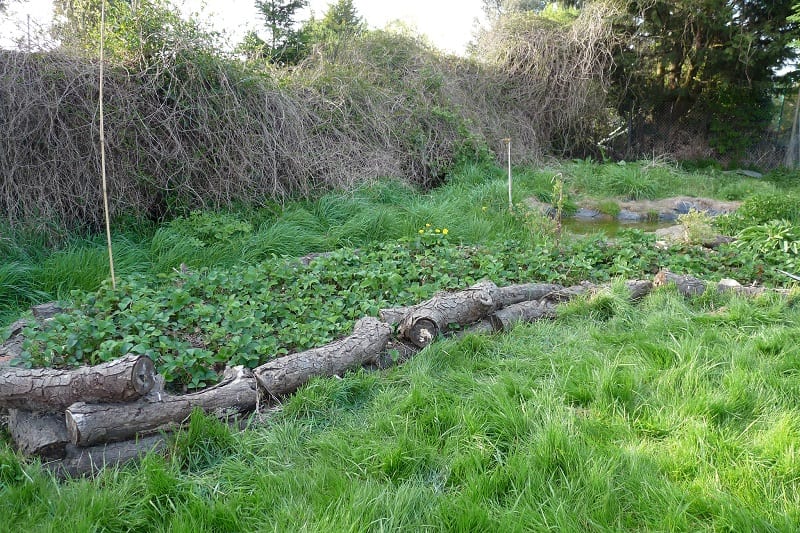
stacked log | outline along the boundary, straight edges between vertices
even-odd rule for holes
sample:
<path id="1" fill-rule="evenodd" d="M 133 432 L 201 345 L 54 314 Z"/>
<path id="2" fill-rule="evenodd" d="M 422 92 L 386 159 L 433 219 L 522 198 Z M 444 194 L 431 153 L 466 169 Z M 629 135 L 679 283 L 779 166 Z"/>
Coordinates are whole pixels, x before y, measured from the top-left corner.
<path id="1" fill-rule="evenodd" d="M 167 435 L 185 423 L 195 408 L 224 420 L 258 410 L 262 402 L 275 404 L 316 376 L 336 376 L 356 367 L 383 368 L 407 359 L 442 335 L 507 331 L 517 324 L 558 317 L 558 305 L 582 295 L 591 295 L 608 287 L 585 282 L 571 287 L 536 283 L 499 287 L 487 280 L 464 290 L 439 294 L 417 305 L 380 310 L 380 320 L 369 316 L 358 321 L 351 335 L 316 348 L 276 358 L 252 370 L 243 367 L 227 368 L 219 384 L 201 391 L 177 396 L 163 391 L 163 380 L 148 357 L 130 354 L 108 363 L 71 370 L 0 367 L 0 409 L 9 409 L 8 430 L 18 450 L 28 456 L 38 457 L 58 476 L 74 476 L 95 473 L 107 465 L 117 465 L 165 448 Z M 654 286 L 673 285 L 685 296 L 703 295 L 709 285 L 694 277 L 677 275 L 665 270 L 658 273 L 654 281 L 640 280 L 625 282 L 632 302 L 647 295 Z M 732 280 L 722 280 L 716 289 L 748 296 L 760 295 L 765 289 L 742 286 Z M 10 340 L 0 346 L 7 352 L 19 344 L 23 325 L 16 323 Z M 35 319 L 47 320 L 54 309 L 42 308 Z"/>

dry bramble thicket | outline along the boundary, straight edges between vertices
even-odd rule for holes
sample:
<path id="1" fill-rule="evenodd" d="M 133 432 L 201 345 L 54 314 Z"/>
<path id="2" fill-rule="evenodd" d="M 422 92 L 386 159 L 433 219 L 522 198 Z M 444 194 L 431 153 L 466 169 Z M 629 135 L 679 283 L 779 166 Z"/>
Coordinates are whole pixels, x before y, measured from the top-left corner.
<path id="1" fill-rule="evenodd" d="M 215 52 L 179 43 L 150 56 L 146 63 L 111 62 L 105 68 L 105 98 L 109 187 L 112 214 L 136 213 L 158 218 L 180 209 L 276 201 L 338 187 L 346 187 L 383 176 L 397 176 L 422 187 L 436 185 L 454 160 L 501 152 L 503 137 L 513 137 L 514 161 L 521 162 L 579 145 L 592 135 L 590 130 L 604 112 L 613 41 L 606 7 L 586 8 L 569 28 L 539 19 L 510 19 L 482 36 L 473 59 L 443 56 L 412 36 L 372 31 L 333 54 L 319 47 L 298 67 L 283 69 L 247 63 Z M 57 227 L 99 227 L 102 217 L 99 182 L 98 111 L 98 60 L 57 49 L 45 52 L 0 51 L 0 212 L 12 225 L 46 220 Z"/>

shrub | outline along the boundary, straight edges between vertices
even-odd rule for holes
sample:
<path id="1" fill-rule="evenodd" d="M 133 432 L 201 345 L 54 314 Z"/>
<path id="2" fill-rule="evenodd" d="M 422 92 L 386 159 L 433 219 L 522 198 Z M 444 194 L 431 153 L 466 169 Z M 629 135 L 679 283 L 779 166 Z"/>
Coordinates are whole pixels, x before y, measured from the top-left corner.
<path id="1" fill-rule="evenodd" d="M 748 219 L 756 223 L 763 223 L 772 220 L 787 220 L 796 223 L 800 221 L 800 196 L 794 194 L 790 194 L 774 192 L 775 193 L 759 193 L 745 200 L 738 211 L 743 218 Z"/>

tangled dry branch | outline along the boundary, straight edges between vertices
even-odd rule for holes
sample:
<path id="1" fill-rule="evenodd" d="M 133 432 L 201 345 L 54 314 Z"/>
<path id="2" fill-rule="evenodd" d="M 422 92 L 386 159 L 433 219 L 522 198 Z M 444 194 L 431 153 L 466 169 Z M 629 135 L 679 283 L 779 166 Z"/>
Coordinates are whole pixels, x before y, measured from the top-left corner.
<path id="1" fill-rule="evenodd" d="M 116 64 L 106 67 L 106 144 L 111 212 L 145 214 L 158 218 L 183 209 L 227 206 L 234 202 L 256 204 L 312 194 L 335 187 L 346 187 L 387 175 L 399 176 L 424 188 L 437 184 L 455 159 L 488 149 L 499 151 L 502 137 L 514 137 L 517 161 L 533 160 L 552 148 L 555 137 L 584 135 L 604 103 L 609 35 L 602 15 L 588 9 L 563 43 L 563 34 L 537 25 L 496 32 L 506 48 L 486 42 L 486 62 L 444 57 L 414 39 L 377 31 L 336 50 L 335 57 L 320 48 L 293 72 L 258 68 L 187 46 L 160 51 L 141 68 Z M 32 53 L 2 50 L 0 60 L 0 211 L 10 224 L 46 220 L 58 226 L 99 228 L 102 224 L 99 179 L 97 62 L 60 52 Z"/>

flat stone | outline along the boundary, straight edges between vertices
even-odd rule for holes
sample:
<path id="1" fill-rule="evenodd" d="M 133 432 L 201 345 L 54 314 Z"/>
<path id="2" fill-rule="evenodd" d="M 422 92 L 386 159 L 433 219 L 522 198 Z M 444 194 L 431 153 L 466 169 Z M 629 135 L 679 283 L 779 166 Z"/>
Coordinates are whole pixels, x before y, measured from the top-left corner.
<path id="1" fill-rule="evenodd" d="M 659 222 L 660 221 L 673 221 L 677 220 L 677 213 L 661 212 L 658 215 Z"/>
<path id="2" fill-rule="evenodd" d="M 621 210 L 618 214 L 616 218 L 620 221 L 633 222 L 637 222 L 642 220 L 646 217 L 639 213 L 627 210 Z"/>
<path id="3" fill-rule="evenodd" d="M 602 212 L 592 209 L 581 207 L 575 212 L 574 218 L 581 220 L 591 220 L 603 217 L 602 216 Z"/>
<path id="4" fill-rule="evenodd" d="M 679 214 L 687 214 L 693 209 L 698 209 L 694 203 L 685 201 L 680 201 L 675 204 L 674 211 Z"/>
<path id="5" fill-rule="evenodd" d="M 661 241 L 672 242 L 683 242 L 685 239 L 685 228 L 681 225 L 668 226 L 670 227 L 656 229 L 654 233 Z"/>

